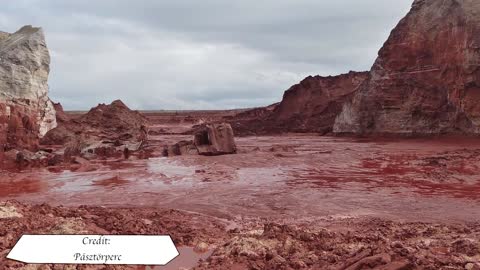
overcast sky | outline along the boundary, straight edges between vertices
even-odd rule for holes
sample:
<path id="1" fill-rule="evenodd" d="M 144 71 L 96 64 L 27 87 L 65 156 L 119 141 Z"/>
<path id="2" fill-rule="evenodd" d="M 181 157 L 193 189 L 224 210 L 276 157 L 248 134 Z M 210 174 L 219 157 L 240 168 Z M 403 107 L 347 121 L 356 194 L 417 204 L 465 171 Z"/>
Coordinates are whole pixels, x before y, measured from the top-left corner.
<path id="1" fill-rule="evenodd" d="M 50 95 L 53 100 L 61 102 L 67 110 L 87 109 L 99 103 L 108 103 L 115 99 L 123 99 L 128 106 L 137 109 L 216 109 L 263 106 L 279 101 L 285 90 L 308 75 L 335 75 L 353 70 L 361 71 L 370 69 L 380 48 L 392 29 L 409 10 L 412 0 L 338 0 L 334 1 L 316 0 L 176 0 L 172 1 L 156 0 L 17 0 L 2 2 L 0 13 L 0 29 L 11 33 L 26 24 L 43 27 L 52 59 L 50 78 Z"/>

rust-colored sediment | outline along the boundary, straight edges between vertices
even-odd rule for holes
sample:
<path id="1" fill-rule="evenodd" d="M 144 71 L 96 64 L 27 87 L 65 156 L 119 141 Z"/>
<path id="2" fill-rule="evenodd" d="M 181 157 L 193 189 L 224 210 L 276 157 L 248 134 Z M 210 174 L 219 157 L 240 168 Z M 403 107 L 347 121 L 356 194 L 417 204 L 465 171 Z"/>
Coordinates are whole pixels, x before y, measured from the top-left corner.
<path id="1" fill-rule="evenodd" d="M 396 222 L 368 217 L 359 218 L 345 217 L 330 217 L 314 223 L 298 225 L 276 223 L 265 220 L 246 220 L 233 224 L 226 221 L 207 216 L 180 211 L 146 207 L 138 208 L 117 208 L 111 209 L 93 206 L 86 206 L 70 208 L 41 205 L 32 206 L 10 201 L 0 204 L 0 247 L 2 254 L 0 261 L 0 269 L 38 269 L 33 265 L 27 266 L 22 263 L 4 259 L 20 236 L 25 233 L 58 234 L 170 234 L 180 251 L 180 256 L 166 267 L 134 266 L 96 266 L 74 265 L 65 268 L 61 265 L 42 265 L 40 269 L 141 269 L 145 270 L 202 269 L 374 269 L 437 269 L 463 269 L 465 265 L 474 267 L 479 257 L 480 223 L 451 224 L 410 222 Z"/>
<path id="2" fill-rule="evenodd" d="M 238 154 L 213 157 L 190 155 L 160 157 L 162 145 L 192 138 L 182 132 L 197 122 L 153 122 L 148 147 L 153 150 L 153 158 L 141 159 L 134 157 L 91 161 L 87 163 L 27 169 L 22 171 L 4 171 L 0 176 L 0 200 L 14 199 L 27 204 L 12 203 L 21 215 L 0 219 L 0 227 L 9 229 L 0 233 L 5 254 L 22 232 L 40 233 L 70 230 L 74 233 L 86 231 L 93 233 L 174 234 L 175 243 L 183 248 L 183 256 L 167 268 L 152 269 L 177 269 L 181 267 L 203 269 L 340 269 L 374 262 L 390 269 L 399 264 L 412 270 L 421 267 L 428 269 L 460 269 L 470 262 L 477 263 L 480 255 L 478 251 L 480 208 L 479 186 L 480 172 L 480 141 L 472 138 L 412 139 L 362 139 L 323 137 L 310 134 L 292 134 L 236 138 Z M 3 265 L 17 269 L 24 266 L 3 260 Z M 203 253 L 192 252 L 199 245 Z M 71 221 L 73 225 L 59 225 Z"/>
<path id="3" fill-rule="evenodd" d="M 82 167 L 34 169 L 20 172 L 3 173 L 0 177 L 1 199 L 18 199 L 24 201 L 75 206 L 87 203 L 93 205 L 169 207 L 229 218 L 244 216 L 280 219 L 311 219 L 328 215 L 366 215 L 409 220 L 438 221 L 477 220 L 480 216 L 478 211 L 480 184 L 480 143 L 477 139 L 389 140 L 375 141 L 293 134 L 281 136 L 259 137 L 248 137 L 237 139 L 239 154 L 216 157 L 189 155 L 165 158 L 159 157 L 142 160 L 137 159 L 100 161 Z M 190 135 L 155 135 L 151 143 L 180 140 Z"/>

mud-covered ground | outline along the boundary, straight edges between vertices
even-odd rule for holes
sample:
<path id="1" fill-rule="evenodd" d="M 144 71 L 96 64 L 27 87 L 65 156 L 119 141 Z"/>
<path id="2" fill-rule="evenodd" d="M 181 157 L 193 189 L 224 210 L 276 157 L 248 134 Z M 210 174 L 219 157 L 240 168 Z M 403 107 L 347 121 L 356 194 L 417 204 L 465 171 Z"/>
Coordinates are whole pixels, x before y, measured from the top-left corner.
<path id="1" fill-rule="evenodd" d="M 21 235 L 27 233 L 54 234 L 170 234 L 182 254 L 167 267 L 157 267 L 153 269 L 180 269 L 173 266 L 198 269 L 478 269 L 480 257 L 480 223 L 447 224 L 411 222 L 394 222 L 376 218 L 328 217 L 311 224 L 297 225 L 282 224 L 258 219 L 246 220 L 234 225 L 225 220 L 181 211 L 152 208 L 108 208 L 88 206 L 69 208 L 44 205 L 27 205 L 11 201 L 0 204 L 0 247 L 2 251 L 0 261 L 0 269 L 152 269 L 151 267 L 64 266 L 60 265 L 27 266 L 21 263 L 5 259 L 6 255 Z"/>
<path id="2" fill-rule="evenodd" d="M 323 137 L 312 134 L 285 134 L 276 136 L 246 137 L 237 138 L 238 154 L 210 157 L 192 155 L 161 157 L 162 146 L 192 137 L 185 134 L 193 125 L 219 117 L 203 112 L 201 116 L 149 113 L 151 122 L 149 146 L 154 156 L 146 160 L 137 158 L 93 160 L 84 164 L 64 165 L 18 171 L 3 171 L 0 175 L 0 201 L 15 200 L 0 206 L 0 230 L 1 269 L 20 269 L 24 265 L 3 259 L 21 233 L 56 233 L 170 234 L 180 249 L 181 256 L 164 269 L 306 269 L 480 269 L 480 140 L 472 138 L 394 139 L 362 139 Z M 63 266 L 28 266 L 22 269 L 63 269 Z M 90 269 L 80 265 L 77 269 Z"/>
<path id="3" fill-rule="evenodd" d="M 120 269 L 124 267 L 86 266 L 62 266 L 58 265 L 28 266 L 4 258 L 20 236 L 26 233 L 57 234 L 170 234 L 182 253 L 169 267 L 158 267 L 153 269 L 172 269 L 173 263 L 180 267 L 202 269 L 384 269 L 477 269 L 480 258 L 480 223 L 447 224 L 411 222 L 394 222 L 376 218 L 328 217 L 311 224 L 295 225 L 282 224 L 258 219 L 244 220 L 237 224 L 232 225 L 228 221 L 182 211 L 151 208 L 109 208 L 86 206 L 71 208 L 42 205 L 27 205 L 10 201 L 0 204 L 0 247 L 2 251 L 0 262 L 1 269 Z M 201 256 L 208 253 L 209 257 Z"/>

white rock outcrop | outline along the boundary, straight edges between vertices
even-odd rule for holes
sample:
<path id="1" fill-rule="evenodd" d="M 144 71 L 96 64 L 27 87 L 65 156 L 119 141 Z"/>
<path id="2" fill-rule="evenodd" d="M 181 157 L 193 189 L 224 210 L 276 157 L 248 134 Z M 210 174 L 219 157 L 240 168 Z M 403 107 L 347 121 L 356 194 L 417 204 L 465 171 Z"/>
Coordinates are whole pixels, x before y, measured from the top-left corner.
<path id="1" fill-rule="evenodd" d="M 50 57 L 42 28 L 24 26 L 16 32 L 11 34 L 0 31 L 0 143 L 4 145 L 5 149 L 18 147 L 27 148 L 32 148 L 42 136 L 57 125 L 54 106 L 48 96 L 48 77 L 50 69 Z"/>

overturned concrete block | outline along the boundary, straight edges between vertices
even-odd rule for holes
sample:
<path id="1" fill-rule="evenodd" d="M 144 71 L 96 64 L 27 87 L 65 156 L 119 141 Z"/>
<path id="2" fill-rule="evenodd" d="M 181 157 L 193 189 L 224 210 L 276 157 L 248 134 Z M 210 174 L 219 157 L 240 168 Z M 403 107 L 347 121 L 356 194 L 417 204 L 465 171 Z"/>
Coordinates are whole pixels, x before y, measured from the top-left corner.
<path id="1" fill-rule="evenodd" d="M 231 154 L 236 153 L 236 148 L 233 131 L 229 123 L 220 123 L 218 124 L 208 124 L 203 127 L 195 133 L 194 138 L 194 143 L 200 155 L 216 155 Z"/>

